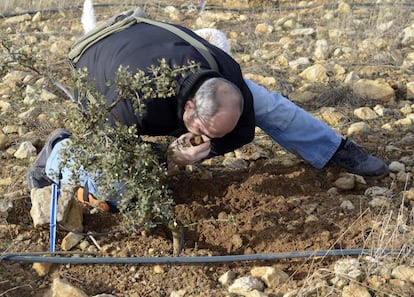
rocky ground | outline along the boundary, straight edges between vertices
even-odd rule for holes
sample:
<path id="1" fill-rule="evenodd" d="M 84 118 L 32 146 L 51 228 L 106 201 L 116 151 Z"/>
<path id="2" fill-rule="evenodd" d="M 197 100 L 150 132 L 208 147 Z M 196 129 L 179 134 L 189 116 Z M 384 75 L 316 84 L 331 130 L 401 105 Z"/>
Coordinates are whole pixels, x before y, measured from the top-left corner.
<path id="1" fill-rule="evenodd" d="M 390 174 L 381 179 L 371 180 L 349 174 L 331 165 L 321 170 L 315 169 L 273 143 L 259 130 L 253 143 L 223 157 L 216 158 L 177 174 L 172 181 L 177 217 L 186 228 L 183 256 L 240 255 L 344 249 L 370 249 L 371 253 L 356 257 L 343 256 L 311 257 L 277 260 L 188 265 L 58 265 L 48 267 L 19 262 L 0 261 L 0 296 L 94 296 L 103 293 L 122 296 L 414 296 L 414 271 L 412 254 L 414 189 L 413 185 L 414 113 L 414 6 L 397 1 L 328 5 L 323 1 L 250 1 L 224 1 L 219 7 L 200 13 L 188 6 L 169 7 L 148 2 L 143 6 L 149 16 L 162 20 L 172 20 L 192 28 L 215 27 L 226 32 L 232 47 L 232 54 L 241 65 L 245 75 L 272 90 L 280 92 L 328 123 L 341 134 L 350 137 L 370 152 L 390 163 Z M 66 127 L 65 114 L 71 101 L 47 78 L 54 78 L 70 86 L 69 69 L 64 57 L 70 46 L 82 33 L 79 8 L 11 16 L 0 19 L 3 44 L 3 66 L 8 48 L 13 52 L 19 49 L 36 58 L 31 69 L 14 64 L 11 70 L 4 71 L 0 87 L 0 253 L 49 251 L 49 228 L 34 228 L 30 214 L 31 202 L 24 174 L 53 128 Z M 162 228 L 132 234 L 120 231 L 120 216 L 100 213 L 92 214 L 83 209 L 84 232 L 103 233 L 84 237 L 70 250 L 109 257 L 149 257 L 172 256 L 171 235 Z M 98 21 L 130 7 L 105 6 L 96 8 Z M 60 227 L 57 234 L 57 250 L 63 250 L 62 243 L 68 232 Z M 398 255 L 382 255 L 384 249 L 403 249 Z M 10 13 L 25 11 L 11 5 Z"/>

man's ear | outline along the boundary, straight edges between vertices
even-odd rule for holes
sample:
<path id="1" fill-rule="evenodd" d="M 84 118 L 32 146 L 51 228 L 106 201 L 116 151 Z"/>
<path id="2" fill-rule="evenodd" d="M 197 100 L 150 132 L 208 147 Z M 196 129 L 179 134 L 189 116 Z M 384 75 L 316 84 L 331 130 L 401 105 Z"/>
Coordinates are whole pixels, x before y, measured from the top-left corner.
<path id="1" fill-rule="evenodd" d="M 184 107 L 184 110 L 194 110 L 195 108 L 195 104 L 193 100 L 193 98 L 191 98 L 187 100 Z"/>

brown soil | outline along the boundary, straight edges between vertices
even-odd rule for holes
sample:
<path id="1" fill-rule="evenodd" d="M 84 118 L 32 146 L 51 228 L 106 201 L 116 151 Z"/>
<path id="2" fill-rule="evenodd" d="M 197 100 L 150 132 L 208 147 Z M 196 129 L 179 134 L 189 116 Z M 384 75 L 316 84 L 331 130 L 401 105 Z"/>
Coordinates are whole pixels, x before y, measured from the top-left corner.
<path id="1" fill-rule="evenodd" d="M 328 197 L 327 191 L 341 174 L 337 168 L 330 167 L 324 170 L 316 170 L 303 163 L 287 168 L 276 164 L 273 158 L 255 161 L 247 170 L 205 169 L 194 174 L 183 173 L 176 176 L 173 184 L 177 219 L 186 227 L 184 233 L 184 246 L 181 256 L 225 255 L 313 251 L 339 249 L 377 248 L 381 234 L 372 229 L 373 221 L 383 218 L 381 214 L 369 207 L 367 198 L 362 196 L 366 186 L 390 184 L 388 178 L 378 181 L 371 181 L 357 189 L 342 193 L 334 198 Z M 291 276 L 290 287 L 301 286 L 318 268 L 329 267 L 337 258 L 327 258 L 291 259 L 262 262 L 239 262 L 219 264 L 181 265 L 162 265 L 157 271 L 154 265 L 139 266 L 131 265 L 58 265 L 50 276 L 39 277 L 30 269 L 31 264 L 17 263 L 0 263 L 4 283 L 0 283 L 0 292 L 18 286 L 23 286 L 4 296 L 41 296 L 56 275 L 67 278 L 70 282 L 91 295 L 110 292 L 119 296 L 168 296 L 172 290 L 185 289 L 194 296 L 225 296 L 225 289 L 217 282 L 220 275 L 231 269 L 237 271 L 239 276 L 247 275 L 253 266 L 272 265 L 282 269 Z M 96 237 L 101 247 L 106 245 L 110 247 L 97 255 L 117 257 L 142 257 L 173 256 L 171 233 L 165 228 L 161 227 L 135 234 L 122 232 Z M 28 212 L 30 205 L 27 200 L 23 200 L 9 212 L 7 228 L 14 239 L 14 247 L 25 252 L 39 250 L 48 251 L 48 230 L 33 230 Z M 85 232 L 104 232 L 118 230 L 120 215 L 106 214 L 90 214 L 85 210 Z M 349 200 L 356 206 L 356 210 L 348 211 L 340 207 L 342 200 Z M 270 296 L 281 296 L 285 287 L 273 291 Z M 60 228 L 58 234 L 58 245 L 66 232 Z M 392 207 L 397 210 L 402 200 L 396 198 Z M 205 170 L 213 172 L 211 179 L 205 179 Z M 304 222 L 309 217 L 315 218 L 313 222 Z M 402 242 L 396 242 L 394 247 L 398 247 Z"/>

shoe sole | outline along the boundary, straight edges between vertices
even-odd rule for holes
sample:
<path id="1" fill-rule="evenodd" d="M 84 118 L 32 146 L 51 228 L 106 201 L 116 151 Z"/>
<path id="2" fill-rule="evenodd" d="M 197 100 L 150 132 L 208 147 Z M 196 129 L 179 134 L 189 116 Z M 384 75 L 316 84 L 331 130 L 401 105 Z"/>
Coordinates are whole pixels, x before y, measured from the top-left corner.
<path id="1" fill-rule="evenodd" d="M 57 129 L 50 135 L 44 146 L 33 163 L 30 167 L 27 174 L 27 178 L 29 189 L 36 188 L 40 188 L 45 187 L 50 185 L 54 182 L 46 175 L 45 168 L 47 160 L 57 142 L 70 137 L 71 133 L 64 129 Z"/>

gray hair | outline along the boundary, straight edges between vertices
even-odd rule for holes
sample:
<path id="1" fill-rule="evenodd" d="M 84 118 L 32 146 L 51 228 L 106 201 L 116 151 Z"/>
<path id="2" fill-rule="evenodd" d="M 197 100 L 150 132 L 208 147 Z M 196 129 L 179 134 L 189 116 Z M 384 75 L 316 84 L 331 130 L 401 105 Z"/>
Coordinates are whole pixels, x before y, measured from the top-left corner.
<path id="1" fill-rule="evenodd" d="M 211 78 L 202 83 L 198 90 L 196 92 L 193 99 L 195 105 L 198 118 L 202 120 L 207 120 L 214 116 L 219 110 L 221 106 L 222 101 L 218 92 L 219 87 L 223 86 L 232 92 L 234 92 L 240 99 L 240 113 L 243 109 L 243 97 L 241 92 L 237 86 L 231 82 L 223 78 L 215 78 Z"/>

